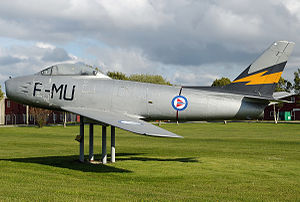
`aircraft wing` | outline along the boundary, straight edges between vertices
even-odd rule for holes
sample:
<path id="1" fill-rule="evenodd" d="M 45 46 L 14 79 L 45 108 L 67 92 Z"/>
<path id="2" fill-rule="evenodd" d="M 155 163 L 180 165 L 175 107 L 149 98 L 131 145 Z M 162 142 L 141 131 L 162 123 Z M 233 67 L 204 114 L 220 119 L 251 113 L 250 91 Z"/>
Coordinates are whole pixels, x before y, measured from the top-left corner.
<path id="1" fill-rule="evenodd" d="M 84 108 L 66 107 L 62 107 L 63 110 L 71 112 L 97 121 L 123 129 L 131 132 L 143 135 L 159 137 L 168 137 L 181 138 L 183 137 L 178 135 L 174 133 L 173 133 L 142 120 L 128 116 L 119 112 L 112 112 L 93 109 Z"/>
<path id="2" fill-rule="evenodd" d="M 284 92 L 274 92 L 273 95 L 274 98 L 280 100 L 278 99 L 282 99 L 287 98 L 298 94 L 294 93 Z"/>

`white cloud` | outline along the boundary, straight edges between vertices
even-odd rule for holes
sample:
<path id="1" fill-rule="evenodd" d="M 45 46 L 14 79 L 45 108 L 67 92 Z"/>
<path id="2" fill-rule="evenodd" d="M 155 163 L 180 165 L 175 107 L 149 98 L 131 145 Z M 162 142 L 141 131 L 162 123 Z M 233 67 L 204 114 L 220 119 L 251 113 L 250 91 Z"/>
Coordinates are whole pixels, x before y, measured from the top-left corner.
<path id="1" fill-rule="evenodd" d="M 191 86 L 195 86 L 199 85 L 204 86 L 210 86 L 216 78 L 217 79 L 223 77 L 227 77 L 231 80 L 233 80 L 248 66 L 241 64 L 237 65 L 232 63 L 225 63 L 227 64 L 219 63 L 213 63 L 209 64 L 205 64 L 198 66 L 187 66 L 183 68 L 179 66 L 174 66 L 172 69 L 174 70 L 170 74 L 168 78 L 171 82 L 171 83 L 180 85 Z"/>
<path id="2" fill-rule="evenodd" d="M 280 2 L 285 5 L 285 6 L 291 13 L 296 15 L 300 17 L 299 11 L 300 9 L 300 2 L 297 0 L 285 0 L 281 1 L 278 2 Z"/>
<path id="3" fill-rule="evenodd" d="M 55 46 L 50 44 L 41 42 L 37 42 L 36 45 L 36 47 L 46 49 L 51 49 L 52 50 L 56 48 Z"/>
<path id="4" fill-rule="evenodd" d="M 167 23 L 171 18 L 160 10 L 159 6 L 160 2 L 155 2 L 151 3 L 151 1 L 145 0 L 114 0 L 116 1 L 99 0 L 98 2 L 104 9 L 107 14 L 107 17 L 111 19 L 118 26 L 120 26 L 125 29 L 130 29 L 136 27 L 151 27 L 156 28 L 163 24 Z"/>
<path id="5" fill-rule="evenodd" d="M 87 50 L 89 55 L 90 54 L 94 55 L 97 60 L 93 62 L 97 64 L 98 64 L 102 67 L 104 71 L 120 71 L 128 74 L 139 73 L 147 73 L 151 72 L 150 68 L 154 68 L 155 64 L 146 58 L 143 54 L 141 50 L 132 50 L 134 49 L 129 50 L 118 48 L 113 48 L 107 47 L 105 48 L 90 48 Z"/>
<path id="6" fill-rule="evenodd" d="M 61 62 L 66 62 L 78 59 L 74 56 L 70 57 L 70 56 L 65 50 L 61 48 L 57 48 L 50 44 L 45 45 L 45 44 L 41 46 L 41 42 L 40 45 L 25 46 L 19 45 L 15 45 L 8 48 L 0 48 L 0 85 L 3 86 L 5 80 L 9 78 L 9 76 L 15 77 L 18 76 L 32 74 L 42 70 L 44 68 L 54 63 Z"/>

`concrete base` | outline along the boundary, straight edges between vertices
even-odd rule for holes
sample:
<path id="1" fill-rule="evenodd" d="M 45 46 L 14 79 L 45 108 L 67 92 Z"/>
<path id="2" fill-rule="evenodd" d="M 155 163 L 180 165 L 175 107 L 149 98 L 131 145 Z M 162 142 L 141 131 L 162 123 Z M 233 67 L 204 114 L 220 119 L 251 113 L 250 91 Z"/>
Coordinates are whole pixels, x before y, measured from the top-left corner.
<path id="1" fill-rule="evenodd" d="M 111 126 L 111 162 L 114 163 L 115 161 L 115 127 L 113 126 Z"/>
<path id="2" fill-rule="evenodd" d="M 106 132 L 107 126 L 102 126 L 102 155 L 101 160 L 103 164 L 106 164 L 107 162 L 107 157 L 106 142 Z"/>

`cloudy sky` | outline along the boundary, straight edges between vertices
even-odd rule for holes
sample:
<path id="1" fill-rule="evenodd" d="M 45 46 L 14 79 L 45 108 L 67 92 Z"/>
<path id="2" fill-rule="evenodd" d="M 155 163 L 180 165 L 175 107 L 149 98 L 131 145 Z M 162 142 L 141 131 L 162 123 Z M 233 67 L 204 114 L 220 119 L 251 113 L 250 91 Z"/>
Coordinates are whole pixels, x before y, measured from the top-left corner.
<path id="1" fill-rule="evenodd" d="M 160 74 L 172 83 L 186 85 L 210 85 L 214 79 L 224 76 L 233 79 L 243 70 L 265 49 L 273 42 L 277 40 L 287 40 L 296 42 L 295 49 L 290 59 L 286 70 L 282 76 L 292 81 L 294 72 L 300 65 L 300 36 L 300 1 L 296 0 L 171 0 L 90 0 L 86 1 L 76 0 L 25 0 L 1 0 L 0 5 L 0 84 L 3 90 L 4 81 L 10 76 L 18 76 L 37 72 L 51 64 L 70 61 L 81 61 L 101 68 L 103 72 L 112 71 L 121 71 L 127 74 L 139 73 Z"/>

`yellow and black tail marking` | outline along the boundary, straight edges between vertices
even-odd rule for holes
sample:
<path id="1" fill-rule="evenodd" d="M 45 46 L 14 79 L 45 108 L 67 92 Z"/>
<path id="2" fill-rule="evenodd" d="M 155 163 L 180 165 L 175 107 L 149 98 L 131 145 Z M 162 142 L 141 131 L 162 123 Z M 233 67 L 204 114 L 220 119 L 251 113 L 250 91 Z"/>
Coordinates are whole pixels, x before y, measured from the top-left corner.
<path id="1" fill-rule="evenodd" d="M 238 93 L 244 93 L 242 94 L 261 96 L 271 97 L 278 82 L 280 78 L 286 64 L 286 62 L 282 62 L 284 63 L 277 64 L 272 66 L 250 74 L 248 74 L 249 70 L 250 67 L 249 67 L 235 79 L 232 83 L 228 85 L 223 87 L 223 90 L 226 90 L 227 92 Z"/>
<path id="2" fill-rule="evenodd" d="M 244 77 L 245 78 L 238 79 L 233 81 L 232 83 L 237 83 L 246 82 L 245 85 L 252 85 L 269 84 L 277 84 L 281 76 L 282 72 L 272 73 L 273 74 L 268 74 L 268 71 L 262 71 L 264 72 L 257 73 L 253 75 Z"/>

